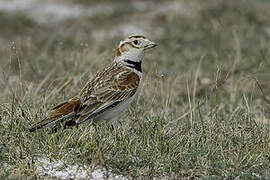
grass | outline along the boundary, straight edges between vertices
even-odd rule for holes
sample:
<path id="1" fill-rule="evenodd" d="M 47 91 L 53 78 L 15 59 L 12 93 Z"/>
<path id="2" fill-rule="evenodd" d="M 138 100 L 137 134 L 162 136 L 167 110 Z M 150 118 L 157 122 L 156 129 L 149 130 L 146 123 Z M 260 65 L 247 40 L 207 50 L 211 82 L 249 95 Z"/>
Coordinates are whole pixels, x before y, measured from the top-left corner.
<path id="1" fill-rule="evenodd" d="M 55 24 L 37 24 L 24 16 L 1 13 L 0 18 L 8 25 L 9 33 L 1 37 L 0 56 L 1 73 L 0 96 L 0 177 L 5 179 L 38 178 L 50 179 L 51 177 L 41 175 L 37 169 L 38 159 L 45 157 L 53 161 L 65 160 L 67 164 L 72 163 L 88 166 L 92 168 L 104 168 L 129 178 L 148 179 L 156 178 L 245 179 L 268 179 L 270 175 L 270 143 L 269 118 L 270 106 L 268 102 L 270 85 L 269 12 L 270 3 L 266 1 L 207 1 L 202 2 L 174 1 L 190 11 L 189 12 L 170 10 L 162 11 L 162 2 L 155 4 L 149 2 L 144 11 L 137 12 L 132 5 L 129 12 L 116 9 L 110 16 L 98 17 L 103 20 L 95 21 L 92 16 L 71 19 Z M 148 36 L 159 44 L 158 48 L 148 53 L 143 64 L 145 75 L 142 88 L 136 100 L 117 122 L 114 130 L 110 129 L 106 123 L 101 123 L 94 127 L 85 125 L 51 134 L 47 128 L 30 134 L 27 130 L 29 125 L 43 118 L 54 105 L 76 94 L 91 75 L 111 60 L 113 49 L 122 38 L 121 34 L 110 36 L 110 30 L 127 23 L 133 24 L 146 31 Z M 96 32 L 102 31 L 107 30 L 99 40 L 95 39 Z M 15 23 L 21 19 L 28 23 Z M 18 32 L 15 28 L 23 29 Z"/>

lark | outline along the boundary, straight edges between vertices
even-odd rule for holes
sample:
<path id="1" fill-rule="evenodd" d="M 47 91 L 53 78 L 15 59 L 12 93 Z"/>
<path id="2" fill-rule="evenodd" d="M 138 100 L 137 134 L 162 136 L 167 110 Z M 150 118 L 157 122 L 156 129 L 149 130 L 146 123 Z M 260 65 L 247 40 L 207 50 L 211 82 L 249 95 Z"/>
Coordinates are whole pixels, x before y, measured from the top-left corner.
<path id="1" fill-rule="evenodd" d="M 113 62 L 97 73 L 91 78 L 77 95 L 70 99 L 58 105 L 51 110 L 48 116 L 41 121 L 34 124 L 28 130 L 32 132 L 48 125 L 51 125 L 57 122 L 61 122 L 66 127 L 77 125 L 86 122 L 96 123 L 102 120 L 114 122 L 119 116 L 135 98 L 142 80 L 142 63 L 146 50 L 150 49 L 156 46 L 154 42 L 141 35 L 133 35 L 135 36 L 130 36 L 120 43 L 116 50 L 116 53 Z"/>

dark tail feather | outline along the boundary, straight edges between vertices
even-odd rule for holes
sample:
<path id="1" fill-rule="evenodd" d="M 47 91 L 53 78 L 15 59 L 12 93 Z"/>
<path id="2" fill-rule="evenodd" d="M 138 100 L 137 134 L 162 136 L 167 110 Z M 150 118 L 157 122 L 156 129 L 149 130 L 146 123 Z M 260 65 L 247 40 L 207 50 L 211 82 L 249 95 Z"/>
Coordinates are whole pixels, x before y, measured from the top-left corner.
<path id="1" fill-rule="evenodd" d="M 45 119 L 41 121 L 36 123 L 28 129 L 30 132 L 33 132 L 41 128 L 54 122 L 59 119 L 55 118 L 53 119 L 49 119 L 45 118 Z"/>
<path id="2" fill-rule="evenodd" d="M 54 123 L 58 121 L 68 119 L 74 117 L 75 113 L 73 113 L 75 112 L 68 114 L 64 116 L 55 118 L 49 118 L 51 119 L 45 118 L 45 119 L 41 121 L 36 123 L 28 129 L 31 132 L 33 132 L 39 129 L 52 123 Z"/>

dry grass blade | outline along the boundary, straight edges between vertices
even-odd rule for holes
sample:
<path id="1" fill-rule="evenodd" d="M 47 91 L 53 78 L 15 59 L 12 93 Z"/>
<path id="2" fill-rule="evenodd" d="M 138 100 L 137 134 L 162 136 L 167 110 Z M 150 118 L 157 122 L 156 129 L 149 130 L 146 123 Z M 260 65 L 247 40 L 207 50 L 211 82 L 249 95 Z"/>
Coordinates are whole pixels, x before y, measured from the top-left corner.
<path id="1" fill-rule="evenodd" d="M 257 78 L 254 78 L 254 79 L 256 83 L 256 84 L 260 90 L 260 91 L 262 94 L 262 96 L 265 102 L 270 106 L 270 102 L 267 98 L 259 82 Z"/>
<path id="2" fill-rule="evenodd" d="M 34 93 L 37 94 L 38 94 L 38 93 L 46 82 L 51 79 L 49 78 L 54 74 L 55 70 L 54 68 L 50 73 L 48 73 L 45 77 L 41 82 L 41 84 L 40 82 Z"/>
<path id="3" fill-rule="evenodd" d="M 73 77 L 69 77 L 68 79 L 57 88 L 50 93 L 49 96 L 46 97 L 45 102 L 49 100 L 51 98 L 58 94 L 63 90 L 73 81 Z"/>

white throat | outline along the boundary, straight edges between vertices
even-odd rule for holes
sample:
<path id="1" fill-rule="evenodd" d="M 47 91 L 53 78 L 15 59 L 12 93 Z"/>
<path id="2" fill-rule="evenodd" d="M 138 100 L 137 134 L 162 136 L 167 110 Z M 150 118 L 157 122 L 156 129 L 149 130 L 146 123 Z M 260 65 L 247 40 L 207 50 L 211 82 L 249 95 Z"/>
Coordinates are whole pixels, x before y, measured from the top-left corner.
<path id="1" fill-rule="evenodd" d="M 135 62 L 141 62 L 143 60 L 144 56 L 144 54 L 145 54 L 143 50 L 134 49 L 124 52 L 119 56 L 114 59 L 117 61 L 122 61 L 127 59 Z"/>

